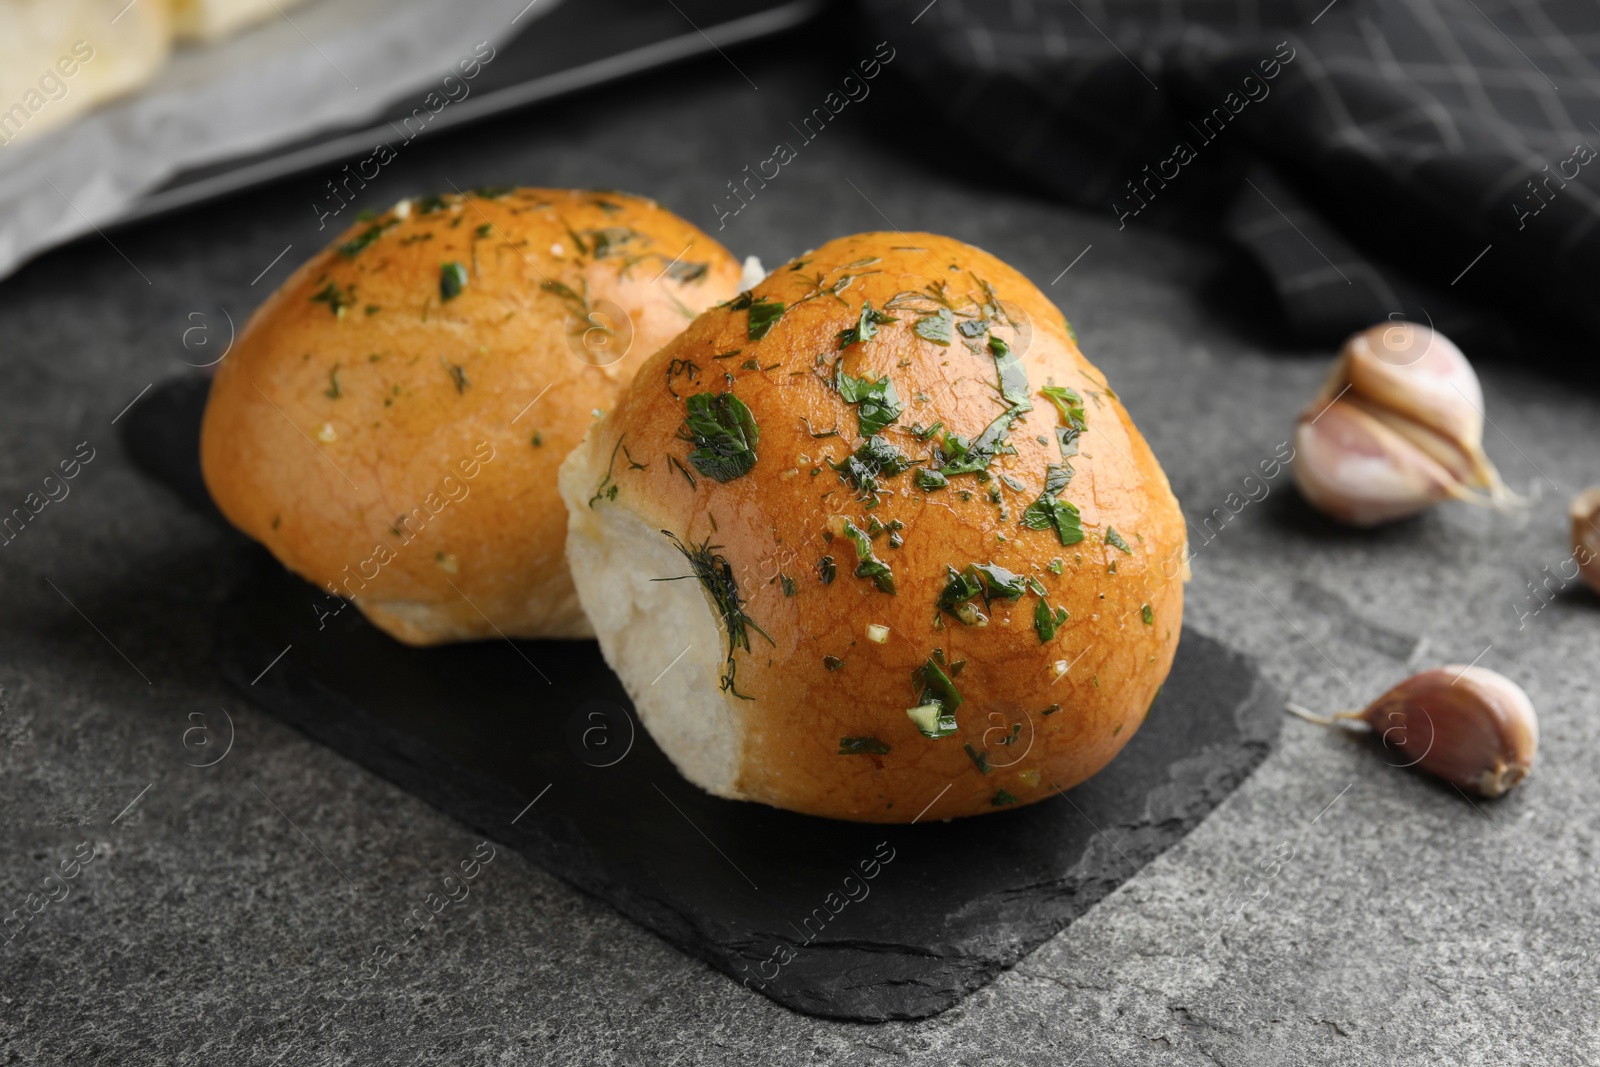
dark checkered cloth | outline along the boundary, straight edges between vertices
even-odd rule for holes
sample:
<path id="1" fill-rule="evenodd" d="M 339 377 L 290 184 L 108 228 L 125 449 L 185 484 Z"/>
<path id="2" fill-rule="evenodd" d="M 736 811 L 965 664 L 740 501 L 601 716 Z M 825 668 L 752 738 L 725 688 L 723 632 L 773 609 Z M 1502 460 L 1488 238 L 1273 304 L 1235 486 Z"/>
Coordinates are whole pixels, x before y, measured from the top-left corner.
<path id="1" fill-rule="evenodd" d="M 1306 0 L 863 0 L 879 34 L 899 50 L 894 64 L 942 100 L 950 148 L 996 156 L 1055 193 L 1133 229 L 1156 226 L 1226 235 L 1249 252 L 1265 271 L 1286 319 L 1303 339 L 1324 345 L 1393 314 L 1439 324 L 1470 352 L 1508 344 L 1507 326 L 1600 338 L 1600 197 L 1600 34 L 1600 5 L 1593 0 L 1539 4 L 1524 0 Z"/>

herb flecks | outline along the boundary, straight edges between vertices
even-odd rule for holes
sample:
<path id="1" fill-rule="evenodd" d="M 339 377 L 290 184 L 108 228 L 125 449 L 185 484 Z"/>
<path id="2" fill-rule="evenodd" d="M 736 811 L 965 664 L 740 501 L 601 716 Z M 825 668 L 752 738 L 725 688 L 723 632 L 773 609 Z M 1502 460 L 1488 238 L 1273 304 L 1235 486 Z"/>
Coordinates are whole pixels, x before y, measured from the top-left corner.
<path id="1" fill-rule="evenodd" d="M 800 416 L 800 420 L 804 425 L 809 436 L 814 439 L 821 439 L 840 436 L 837 426 L 832 429 L 824 431 L 817 431 L 812 428 L 809 419 L 805 416 Z"/>
<path id="2" fill-rule="evenodd" d="M 969 742 L 963 745 L 965 751 L 981 774 L 986 776 L 990 774 L 992 769 L 988 762 L 986 750 L 977 750 Z"/>
<path id="3" fill-rule="evenodd" d="M 1028 395 L 1028 382 L 1025 368 L 1021 360 L 1004 340 L 997 336 L 991 335 L 988 342 L 988 347 L 995 360 L 1002 398 L 1016 411 L 1032 411 L 1032 405 Z"/>
<path id="4" fill-rule="evenodd" d="M 748 310 L 747 338 L 752 341 L 763 339 L 782 316 L 786 308 L 782 302 L 758 297 L 747 291 L 738 295 L 726 306 L 733 311 Z"/>
<path id="5" fill-rule="evenodd" d="M 868 437 L 880 433 L 903 413 L 904 407 L 889 377 L 873 380 L 865 377 L 857 378 L 844 371 L 841 366 L 837 371 L 835 385 L 841 398 L 848 403 L 856 404 L 861 436 Z"/>
<path id="6" fill-rule="evenodd" d="M 695 262 L 680 260 L 671 261 L 664 269 L 665 275 L 682 284 L 703 280 L 709 273 L 710 266 L 709 262 Z M 658 258 L 663 258 L 657 253 Z"/>
<path id="7" fill-rule="evenodd" d="M 1058 495 L 1070 481 L 1073 472 L 1069 465 L 1047 465 L 1045 485 L 1038 499 L 1026 508 L 1020 520 L 1024 527 L 1035 530 L 1053 530 L 1064 547 L 1085 540 L 1078 509 L 1069 502 L 1059 499 Z"/>
<path id="8" fill-rule="evenodd" d="M 646 235 L 627 227 L 619 226 L 611 226 L 602 228 L 585 230 L 578 236 L 588 235 L 594 258 L 598 260 L 614 255 L 626 255 L 632 245 L 647 246 L 652 240 Z"/>
<path id="9" fill-rule="evenodd" d="M 1078 453 L 1078 438 L 1086 430 L 1086 422 L 1083 399 L 1076 391 L 1066 387 L 1046 385 L 1039 392 L 1054 404 L 1060 414 L 1063 424 L 1055 429 L 1063 461 Z"/>
<path id="10" fill-rule="evenodd" d="M 625 435 L 619 437 L 613 449 L 605 475 L 598 484 L 595 492 L 588 501 L 588 505 L 592 510 L 596 502 L 602 498 L 614 502 L 617 497 L 620 487 L 613 479 L 613 473 L 618 451 L 622 449 Z"/>
<path id="11" fill-rule="evenodd" d="M 1126 554 L 1132 555 L 1132 550 L 1126 541 L 1118 531 L 1113 526 L 1108 526 L 1104 534 L 1104 541 L 1108 544 L 1119 549 Z"/>
<path id="12" fill-rule="evenodd" d="M 673 388 L 674 381 L 681 375 L 687 378 L 688 382 L 692 384 L 696 381 L 700 373 L 700 367 L 691 360 L 683 358 L 674 358 L 669 362 L 665 372 L 667 390 L 676 399 L 680 396 Z"/>
<path id="13" fill-rule="evenodd" d="M 338 379 L 338 372 L 341 365 L 337 362 L 329 369 L 329 387 L 324 391 L 324 395 L 331 399 L 337 399 L 341 397 L 342 393 Z"/>
<path id="14" fill-rule="evenodd" d="M 471 385 L 462 366 L 451 362 L 441 356 L 441 363 L 445 368 L 458 394 L 464 393 L 465 388 Z"/>
<path id="15" fill-rule="evenodd" d="M 750 307 L 747 333 L 749 340 L 759 340 L 765 337 L 782 315 L 785 307 L 780 301 L 754 301 Z"/>
<path id="16" fill-rule="evenodd" d="M 384 221 L 376 222 L 354 238 L 337 246 L 337 252 L 342 256 L 348 259 L 353 258 L 370 245 L 386 232 L 399 224 L 399 219 L 391 219 Z"/>
<path id="17" fill-rule="evenodd" d="M 880 272 L 875 269 L 863 269 L 881 261 L 879 257 L 865 257 L 836 268 L 837 275 L 832 282 L 825 281 L 828 272 L 820 272 L 815 275 L 808 275 L 800 271 L 810 260 L 797 261 L 788 268 L 795 273 L 803 280 L 810 283 L 810 289 L 795 301 L 796 305 L 818 298 L 831 297 L 843 305 L 849 306 L 840 294 L 860 277 Z"/>
<path id="18" fill-rule="evenodd" d="M 970 567 L 963 571 L 958 571 L 947 565 L 948 581 L 936 603 L 937 608 L 953 616 L 967 626 L 987 626 L 989 619 L 972 601 L 981 596 L 983 589 L 975 570 Z"/>
<path id="19" fill-rule="evenodd" d="M 926 313 L 912 327 L 920 337 L 945 346 L 957 334 L 975 354 L 985 350 L 976 339 L 989 333 L 987 349 L 995 363 L 997 391 L 1007 407 L 972 440 L 947 432 L 936 453 L 934 467 L 947 478 L 986 471 L 997 455 L 1015 453 L 1006 438 L 1013 424 L 1032 409 L 1026 372 L 1020 357 L 1005 340 L 990 332 L 995 324 L 1014 326 L 990 285 L 975 277 L 982 299 L 970 297 L 963 306 L 950 299 L 942 283 L 936 283 L 919 292 L 900 293 L 886 307 Z"/>
<path id="20" fill-rule="evenodd" d="M 987 564 L 970 563 L 960 571 L 947 564 L 947 583 L 936 602 L 936 608 L 968 626 L 986 627 L 990 619 L 982 609 L 991 609 L 994 601 L 1017 602 L 1029 591 L 1041 598 L 1035 610 L 1035 625 L 1040 631 L 1042 641 L 1054 636 L 1055 628 L 1066 621 L 1067 613 L 1062 609 L 1051 609 L 1043 603 L 1047 590 L 1036 578 L 1017 574 L 992 562 Z"/>
<path id="21" fill-rule="evenodd" d="M 839 332 L 839 348 L 843 349 L 852 344 L 867 342 L 876 337 L 878 326 L 894 323 L 899 321 L 885 312 L 874 309 L 869 301 L 863 301 L 856 326 Z"/>
<path id="22" fill-rule="evenodd" d="M 1055 530 L 1061 545 L 1066 546 L 1083 541 L 1085 536 L 1081 526 L 1081 519 L 1077 508 L 1069 502 L 1044 494 L 1025 510 L 1021 522 L 1026 528 L 1038 530 Z"/>
<path id="23" fill-rule="evenodd" d="M 732 393 L 713 394 L 706 392 L 690 396 L 687 401 L 687 415 L 678 437 L 695 445 L 687 458 L 701 474 L 725 483 L 748 472 L 756 464 L 759 429 L 748 407 Z"/>
<path id="24" fill-rule="evenodd" d="M 970 564 L 968 569 L 982 577 L 986 602 L 1001 599 L 1013 601 L 1020 599 L 1029 586 L 1026 578 L 992 562 L 987 564 Z"/>
<path id="25" fill-rule="evenodd" d="M 1011 425 L 1029 409 L 1011 408 L 992 421 L 976 438 L 969 442 L 958 435 L 946 433 L 942 450 L 952 458 L 938 469 L 948 477 L 985 471 L 996 456 L 1016 452 L 1005 439 Z"/>
<path id="26" fill-rule="evenodd" d="M 870 579 L 878 590 L 893 595 L 896 591 L 891 567 L 875 556 L 869 534 L 863 531 L 849 520 L 842 520 L 842 533 L 854 545 L 858 558 L 858 564 L 854 573 L 856 577 Z"/>
<path id="27" fill-rule="evenodd" d="M 327 304 L 332 314 L 342 319 L 346 308 L 354 304 L 354 284 L 341 288 L 335 282 L 329 281 L 325 286 L 310 298 L 312 302 L 319 302 Z"/>
<path id="28" fill-rule="evenodd" d="M 669 464 L 678 470 L 683 476 L 688 483 L 691 490 L 695 488 L 697 483 L 693 475 L 689 473 L 688 469 L 674 456 L 668 455 Z"/>
<path id="29" fill-rule="evenodd" d="M 582 325 L 583 329 L 593 328 L 595 324 L 592 318 L 592 308 L 588 299 L 586 280 L 580 282 L 583 292 L 575 291 L 564 283 L 553 279 L 546 279 L 540 283 L 540 289 L 557 297 L 567 304 L 570 312 Z M 609 333 L 610 329 L 602 327 Z"/>
<path id="30" fill-rule="evenodd" d="M 883 489 L 878 478 L 897 476 L 912 466 L 913 461 L 896 446 L 881 436 L 870 436 L 850 455 L 842 463 L 827 462 L 842 478 L 862 493 L 873 496 Z"/>
<path id="31" fill-rule="evenodd" d="M 891 751 L 890 746 L 877 737 L 840 737 L 838 755 L 856 755 L 860 754 L 885 755 Z"/>
<path id="32" fill-rule="evenodd" d="M 709 544 L 709 537 L 699 545 L 687 545 L 671 532 L 662 530 L 663 535 L 670 539 L 690 564 L 693 574 L 653 580 L 658 581 L 672 581 L 690 577 L 698 579 L 717 611 L 727 636 L 728 646 L 725 672 L 721 680 L 721 689 L 744 701 L 754 699 L 738 692 L 735 685 L 736 663 L 735 653 L 739 650 L 750 652 L 750 630 L 754 631 L 772 643 L 770 636 L 743 611 L 741 599 L 730 562 L 716 551 L 722 546 Z"/>
<path id="33" fill-rule="evenodd" d="M 942 705 L 937 700 L 926 704 L 922 704 L 907 709 L 907 715 L 924 736 L 934 739 L 942 738 L 956 732 L 956 722 L 954 716 L 946 713 Z"/>
<path id="34" fill-rule="evenodd" d="M 441 264 L 440 272 L 439 293 L 442 302 L 447 302 L 460 295 L 467 285 L 468 277 L 465 267 L 458 261 L 448 261 Z"/>
<path id="35" fill-rule="evenodd" d="M 1047 643 L 1053 639 L 1058 629 L 1067 621 L 1069 614 L 1066 609 L 1059 607 L 1051 608 L 1042 595 L 1036 602 L 1035 607 L 1034 625 L 1041 644 Z"/>
<path id="36" fill-rule="evenodd" d="M 938 345 L 948 347 L 952 341 L 953 315 L 949 308 L 939 308 L 935 313 L 917 319 L 913 326 L 914 333 L 923 339 Z"/>
<path id="37" fill-rule="evenodd" d="M 924 736 L 935 739 L 957 733 L 956 713 L 963 701 L 962 696 L 942 667 L 942 655 L 936 653 L 929 656 L 923 664 L 911 670 L 912 680 L 919 690 L 918 704 L 906 710 L 908 716 Z"/>

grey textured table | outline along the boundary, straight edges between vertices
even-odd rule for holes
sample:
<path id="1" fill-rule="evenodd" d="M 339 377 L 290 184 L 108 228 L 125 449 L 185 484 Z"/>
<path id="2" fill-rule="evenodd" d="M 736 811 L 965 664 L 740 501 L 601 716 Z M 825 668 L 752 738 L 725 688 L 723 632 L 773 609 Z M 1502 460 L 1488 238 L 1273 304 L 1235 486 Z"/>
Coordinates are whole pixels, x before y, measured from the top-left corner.
<path id="1" fill-rule="evenodd" d="M 352 996 L 343 982 L 386 928 L 479 843 L 477 836 L 255 710 L 217 680 L 208 662 L 212 609 L 240 562 L 239 544 L 130 467 L 111 421 L 149 383 L 203 361 L 196 324 L 225 339 L 224 308 L 236 323 L 317 243 L 313 178 L 51 253 L 0 286 L 0 504 L 9 511 L 85 440 L 95 453 L 70 488 L 0 549 L 0 913 L 18 909 L 80 841 L 97 842 L 97 856 L 0 951 L 0 1061 L 24 1063 L 871 1063 L 1570 1063 L 1600 1060 L 1593 845 L 1600 822 L 1600 698 L 1595 687 L 1600 601 L 1573 588 L 1530 617 L 1525 583 L 1566 558 L 1565 497 L 1600 474 L 1600 402 L 1511 366 L 1485 366 L 1490 453 L 1534 505 L 1518 518 L 1453 505 L 1378 533 L 1351 535 L 1317 521 L 1282 475 L 1198 551 L 1188 620 L 1254 654 L 1283 688 L 1313 708 L 1357 706 L 1420 664 L 1474 659 L 1520 681 L 1544 715 L 1541 766 L 1517 795 L 1481 809 L 1342 737 L 1295 721 L 1264 768 L 1192 835 L 1020 965 L 949 1013 L 917 1024 L 845 1025 L 794 1015 L 716 974 L 503 849 L 425 936 Z M 1060 303 L 1162 459 L 1195 530 L 1285 438 L 1331 355 L 1270 351 L 1238 296 L 1249 288 L 1227 255 L 959 179 L 914 131 L 930 121 L 885 90 L 850 106 L 719 233 L 713 203 L 871 48 L 819 38 L 720 59 L 410 147 L 370 190 L 372 202 L 477 183 L 565 184 L 644 191 L 771 265 L 839 233 L 886 227 L 940 230 L 987 247 L 1028 273 Z M 222 707 L 237 727 L 232 751 L 208 769 L 183 734 L 203 722 L 222 733 Z M 288 242 L 295 249 L 251 284 Z"/>

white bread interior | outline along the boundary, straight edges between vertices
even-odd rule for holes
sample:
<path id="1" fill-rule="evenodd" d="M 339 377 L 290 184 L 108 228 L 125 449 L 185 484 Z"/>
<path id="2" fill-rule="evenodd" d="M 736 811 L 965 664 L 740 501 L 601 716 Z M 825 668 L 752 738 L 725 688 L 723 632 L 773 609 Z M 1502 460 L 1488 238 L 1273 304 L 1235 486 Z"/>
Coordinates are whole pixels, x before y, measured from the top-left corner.
<path id="1" fill-rule="evenodd" d="M 712 794 L 738 800 L 737 784 L 745 746 L 743 712 L 719 686 L 726 662 L 726 637 L 709 596 L 674 543 L 619 500 L 596 510 L 586 504 L 605 469 L 594 467 L 590 433 L 561 465 L 559 485 L 570 514 L 566 551 L 579 598 L 595 632 L 606 661 L 620 678 L 647 730 L 684 777 Z"/>

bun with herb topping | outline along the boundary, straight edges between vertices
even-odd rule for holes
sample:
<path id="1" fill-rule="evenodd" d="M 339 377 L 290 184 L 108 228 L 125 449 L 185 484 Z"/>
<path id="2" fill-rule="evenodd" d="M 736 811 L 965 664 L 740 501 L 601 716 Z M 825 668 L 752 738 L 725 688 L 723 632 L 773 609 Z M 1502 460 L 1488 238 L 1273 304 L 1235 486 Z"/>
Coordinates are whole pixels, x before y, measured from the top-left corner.
<path id="1" fill-rule="evenodd" d="M 202 465 L 211 494 L 227 518 L 307 580 L 355 603 L 375 625 L 414 646 L 493 637 L 582 637 L 590 634 L 563 559 L 566 517 L 555 488 L 558 464 L 646 359 L 706 308 L 736 293 L 741 266 L 718 242 L 649 200 L 615 193 L 521 188 L 412 199 L 356 225 L 295 272 L 252 317 L 216 373 L 202 427 Z"/>
<path id="2" fill-rule="evenodd" d="M 1064 317 L 1022 274 L 974 247 L 932 234 L 872 233 L 839 239 L 775 271 L 751 290 L 704 314 L 655 356 L 562 466 L 561 490 L 570 513 L 568 556 L 578 592 L 608 661 L 624 682 L 651 734 L 686 777 L 716 795 L 849 820 L 900 822 L 978 814 L 1036 801 L 1088 779 L 1110 761 L 1141 724 L 1170 667 L 1180 634 L 1186 526 L 1161 468 L 1104 377 L 1084 358 Z"/>

